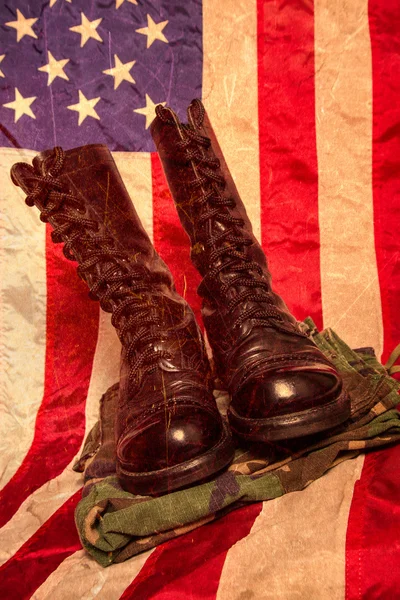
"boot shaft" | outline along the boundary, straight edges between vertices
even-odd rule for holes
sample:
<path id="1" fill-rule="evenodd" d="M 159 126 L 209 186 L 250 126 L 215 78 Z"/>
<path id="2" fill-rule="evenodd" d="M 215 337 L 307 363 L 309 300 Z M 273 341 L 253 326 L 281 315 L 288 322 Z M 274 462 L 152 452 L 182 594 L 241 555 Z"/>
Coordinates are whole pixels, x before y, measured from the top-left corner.
<path id="1" fill-rule="evenodd" d="M 200 101 L 194 100 L 188 108 L 188 124 L 182 124 L 171 109 L 166 109 L 159 111 L 151 126 L 151 132 L 161 159 L 166 176 L 182 223 L 190 238 L 193 251 L 193 260 L 200 272 L 204 275 L 205 266 L 200 257 L 202 251 L 200 246 L 202 237 L 199 226 L 200 208 L 195 200 L 213 187 L 214 191 L 226 198 L 232 198 L 235 204 L 230 208 L 221 208 L 220 214 L 229 214 L 233 217 L 243 221 L 243 228 L 246 232 L 246 237 L 251 238 L 252 244 L 248 249 L 249 257 L 257 262 L 264 270 L 268 269 L 265 256 L 253 233 L 252 226 L 218 142 L 209 118 Z M 199 168 L 196 160 L 190 158 L 190 154 L 196 144 L 185 146 L 189 133 L 195 133 L 210 141 L 209 147 L 197 143 L 197 149 L 207 160 L 216 160 L 220 163 L 217 170 L 224 181 L 223 188 L 217 181 L 210 178 L 202 184 L 192 185 L 197 181 L 202 180 L 203 174 Z M 209 230 L 205 232 L 205 236 L 223 231 L 226 226 L 215 218 L 213 224 L 208 224 Z"/>
<path id="2" fill-rule="evenodd" d="M 191 257 L 194 264 L 204 278 L 199 290 L 204 299 L 204 310 L 207 314 L 210 298 L 218 298 L 223 303 L 246 290 L 246 286 L 229 286 L 239 271 L 252 271 L 254 290 L 257 294 L 256 281 L 261 282 L 260 286 L 267 290 L 278 317 L 277 327 L 301 335 L 296 320 L 290 313 L 281 297 L 273 291 L 271 277 L 264 252 L 254 235 L 251 224 L 205 109 L 199 100 L 194 100 L 188 108 L 188 124 L 182 124 L 170 108 L 157 108 L 157 115 L 150 127 L 181 222 L 191 241 Z M 224 261 L 234 265 L 233 271 L 228 268 L 220 271 L 217 278 L 210 278 L 209 274 L 220 267 Z M 234 252 L 226 257 L 223 252 L 223 247 L 230 246 L 239 253 L 236 257 Z M 255 305 L 248 299 L 249 309 Z"/>
<path id="3" fill-rule="evenodd" d="M 103 310 L 112 313 L 112 323 L 116 329 L 122 343 L 120 394 L 121 427 L 126 416 L 142 412 L 143 402 L 132 406 L 132 395 L 140 392 L 146 404 L 154 404 L 156 398 L 163 400 L 167 388 L 172 396 L 201 396 L 210 388 L 211 380 L 204 344 L 192 311 L 182 297 L 177 294 L 170 272 L 155 250 L 141 223 L 107 146 L 93 145 L 62 152 L 61 148 L 47 151 L 34 158 L 33 167 L 25 163 L 17 163 L 12 170 L 12 180 L 27 193 L 27 204 L 36 206 L 41 211 L 41 219 L 50 223 L 53 228 L 52 237 L 54 242 L 63 242 L 66 258 L 79 262 L 78 273 L 88 284 L 92 299 L 98 299 Z"/>
<path id="4" fill-rule="evenodd" d="M 174 288 L 171 275 L 165 264 L 158 255 L 142 225 L 117 168 L 114 160 L 106 145 L 93 144 L 63 152 L 63 162 L 61 171 L 56 175 L 61 184 L 63 193 L 67 190 L 80 201 L 79 214 L 82 218 L 94 221 L 98 228 L 98 233 L 110 236 L 116 249 L 134 258 L 135 264 L 141 265 L 151 274 L 153 283 L 162 282 L 166 284 L 165 290 Z M 33 159 L 34 172 L 39 177 L 48 177 L 51 186 L 51 178 L 47 176 L 55 165 L 55 150 L 49 150 L 41 153 Z M 18 169 L 13 169 L 13 179 L 16 184 L 21 186 L 28 195 L 32 189 L 32 174 L 30 166 L 19 162 Z M 47 219 L 53 227 L 57 227 L 59 213 L 55 212 Z M 44 207 L 38 197 L 35 203 L 41 211 Z M 92 234 L 93 229 L 86 232 Z M 63 241 L 68 241 L 64 236 Z"/>

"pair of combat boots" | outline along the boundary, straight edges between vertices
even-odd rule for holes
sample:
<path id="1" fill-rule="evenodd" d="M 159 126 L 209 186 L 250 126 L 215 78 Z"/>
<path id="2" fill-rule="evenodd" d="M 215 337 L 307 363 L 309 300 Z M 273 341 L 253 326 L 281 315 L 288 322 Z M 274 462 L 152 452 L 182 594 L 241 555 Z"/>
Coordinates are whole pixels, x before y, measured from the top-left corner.
<path id="1" fill-rule="evenodd" d="M 23 163 L 14 164 L 11 179 L 27 193 L 26 204 L 39 208 L 42 221 L 51 223 L 53 242 L 64 242 L 64 256 L 79 263 L 78 274 L 89 285 L 91 298 L 98 299 L 103 310 L 109 312 L 122 344 L 119 402 L 115 427 L 117 439 L 117 471 L 122 486 L 133 494 L 156 495 L 187 486 L 211 476 L 227 466 L 233 458 L 234 446 L 229 428 L 218 412 L 213 393 L 213 375 L 218 377 L 230 394 L 229 423 L 238 438 L 252 442 L 272 442 L 297 438 L 329 429 L 349 418 L 349 401 L 337 371 L 304 333 L 279 296 L 273 292 L 265 255 L 256 239 L 202 103 L 195 99 L 188 108 L 188 124 L 182 124 L 171 109 L 158 106 L 151 130 L 182 224 L 190 238 L 192 260 L 203 278 L 198 291 L 203 300 L 202 314 L 215 365 L 215 374 L 211 372 L 202 336 L 191 309 L 175 289 L 171 274 L 156 252 L 140 222 L 109 150 L 104 145 L 90 145 L 64 152 L 60 147 L 44 152 L 33 159 L 33 166 Z"/>

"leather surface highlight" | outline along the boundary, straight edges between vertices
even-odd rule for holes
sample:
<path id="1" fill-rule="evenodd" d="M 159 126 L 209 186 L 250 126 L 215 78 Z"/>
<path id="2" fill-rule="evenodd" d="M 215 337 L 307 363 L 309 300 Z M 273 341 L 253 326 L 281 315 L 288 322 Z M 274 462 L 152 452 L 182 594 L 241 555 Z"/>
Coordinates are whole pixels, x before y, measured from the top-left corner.
<path id="1" fill-rule="evenodd" d="M 240 436 L 240 419 L 272 419 L 279 416 L 303 412 L 308 422 L 311 409 L 320 420 L 324 407 L 340 396 L 342 387 L 340 377 L 334 368 L 303 332 L 281 298 L 274 291 L 264 252 L 255 238 L 243 203 L 239 195 L 205 109 L 199 100 L 193 100 L 188 109 L 188 124 L 182 124 L 171 108 L 158 107 L 151 129 L 176 206 L 178 214 L 191 242 L 191 256 L 194 264 L 204 278 L 198 290 L 203 299 L 203 319 L 214 357 L 217 374 L 227 387 L 232 397 L 230 412 L 236 415 L 235 430 Z M 349 415 L 348 403 L 343 397 L 334 424 L 338 419 L 344 421 Z M 288 438 L 308 434 L 308 423 L 303 432 L 292 430 L 289 423 L 285 425 Z M 321 430 L 330 428 L 328 416 L 319 426 Z M 258 440 L 260 432 L 255 430 Z"/>

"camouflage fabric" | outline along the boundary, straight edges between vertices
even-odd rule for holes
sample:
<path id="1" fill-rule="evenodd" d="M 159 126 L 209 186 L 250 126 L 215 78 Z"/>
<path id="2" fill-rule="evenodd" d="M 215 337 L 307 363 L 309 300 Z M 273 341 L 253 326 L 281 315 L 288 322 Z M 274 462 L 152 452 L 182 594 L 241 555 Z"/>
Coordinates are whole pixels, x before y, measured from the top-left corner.
<path id="1" fill-rule="evenodd" d="M 397 442 L 400 438 L 400 414 L 395 407 L 399 402 L 400 385 L 377 360 L 372 348 L 352 350 L 329 328 L 319 333 L 310 318 L 301 325 L 313 336 L 317 345 L 333 362 L 341 374 L 351 398 L 352 417 L 346 424 L 327 433 L 279 446 L 256 445 L 237 449 L 234 461 L 228 470 L 206 483 L 156 498 L 133 495 L 122 490 L 115 474 L 114 416 L 118 393 L 118 383 L 111 387 L 102 397 L 100 405 L 100 419 L 88 436 L 81 456 L 73 469 L 84 473 L 85 485 L 82 499 L 76 509 L 75 519 L 83 546 L 103 566 L 124 561 L 130 557 L 192 530 L 250 502 L 266 501 L 291 492 L 301 490 L 340 462 L 355 457 L 361 452 Z M 220 391 L 217 398 L 221 412 L 226 411 L 227 395 Z"/>

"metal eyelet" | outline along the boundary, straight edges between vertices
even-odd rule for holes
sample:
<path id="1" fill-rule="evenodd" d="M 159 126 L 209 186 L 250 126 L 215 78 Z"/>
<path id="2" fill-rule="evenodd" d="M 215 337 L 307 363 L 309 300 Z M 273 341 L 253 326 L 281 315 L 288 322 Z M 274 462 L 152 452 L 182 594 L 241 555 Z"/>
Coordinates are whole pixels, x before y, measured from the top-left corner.
<path id="1" fill-rule="evenodd" d="M 203 243 L 199 242 L 197 242 L 193 247 L 192 245 L 191 254 L 196 255 L 200 254 L 205 251 L 205 247 Z"/>

